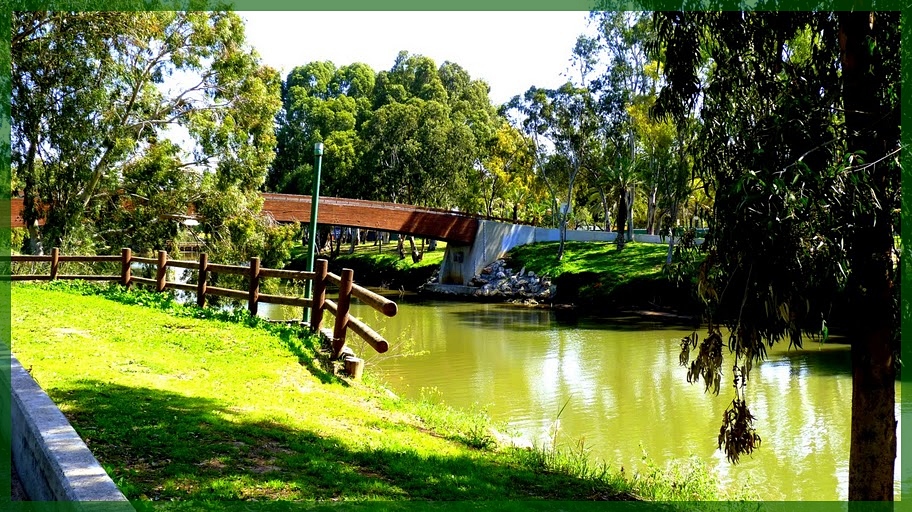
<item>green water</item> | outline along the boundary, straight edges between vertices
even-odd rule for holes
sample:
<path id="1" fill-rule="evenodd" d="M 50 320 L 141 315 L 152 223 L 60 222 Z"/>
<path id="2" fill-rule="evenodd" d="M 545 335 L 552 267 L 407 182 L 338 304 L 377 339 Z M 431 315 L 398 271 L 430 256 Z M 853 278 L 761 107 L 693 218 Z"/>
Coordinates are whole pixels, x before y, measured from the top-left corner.
<path id="1" fill-rule="evenodd" d="M 560 446 L 584 447 L 592 457 L 629 472 L 643 469 L 643 454 L 662 467 L 672 460 L 694 456 L 702 460 L 724 488 L 737 488 L 746 483 L 764 500 L 843 500 L 847 498 L 851 392 L 849 348 L 845 345 L 808 342 L 803 350 L 773 348 L 767 361 L 753 367 L 746 395 L 762 443 L 760 449 L 734 467 L 716 447 L 722 413 L 734 397 L 728 374 L 720 395 L 704 394 L 702 384 L 687 384 L 686 369 L 678 365 L 680 339 L 693 329 L 636 321 L 574 320 L 547 310 L 536 310 L 508 305 L 399 300 L 399 313 L 389 319 L 362 305 L 353 305 L 353 314 L 382 333 L 392 344 L 389 352 L 380 356 L 349 333 L 349 344 L 368 361 L 369 371 L 381 374 L 395 393 L 415 398 L 430 387 L 449 405 L 466 408 L 480 407 L 512 433 L 537 445 L 548 445 L 555 439 Z M 899 493 L 897 458 L 897 499 Z"/>

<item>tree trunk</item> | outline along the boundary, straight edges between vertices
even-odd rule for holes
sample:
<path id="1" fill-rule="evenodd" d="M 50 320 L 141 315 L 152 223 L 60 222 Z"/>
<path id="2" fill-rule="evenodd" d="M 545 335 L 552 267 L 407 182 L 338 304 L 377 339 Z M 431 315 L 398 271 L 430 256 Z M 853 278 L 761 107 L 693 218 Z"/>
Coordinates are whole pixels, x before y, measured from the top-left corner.
<path id="1" fill-rule="evenodd" d="M 658 186 L 652 186 L 647 201 L 647 222 L 646 226 L 647 234 L 651 235 L 655 235 L 656 227 L 655 223 L 656 213 L 657 194 Z"/>
<path id="2" fill-rule="evenodd" d="M 623 248 L 626 241 L 625 230 L 627 222 L 628 209 L 627 202 L 627 190 L 624 188 L 620 188 L 619 193 L 617 224 L 618 222 L 616 242 L 619 250 Z"/>
<path id="3" fill-rule="evenodd" d="M 630 242 L 634 240 L 633 232 L 634 228 L 633 217 L 633 209 L 635 197 L 635 185 L 631 185 L 629 191 L 629 197 L 627 203 L 627 221 L 628 227 L 626 235 L 626 241 Z"/>
<path id="4" fill-rule="evenodd" d="M 334 257 L 338 257 L 341 251 L 342 235 L 342 229 L 340 226 L 338 236 L 332 236 L 330 239 L 330 247 L 331 253 Z M 335 227 L 330 232 L 335 235 Z M 332 244 L 333 240 L 336 243 L 334 248 Z"/>
<path id="5" fill-rule="evenodd" d="M 561 261 L 563 256 L 566 237 L 567 216 L 564 212 L 560 214 L 559 233 L 559 244 L 557 256 L 557 260 Z"/>
<path id="6" fill-rule="evenodd" d="M 404 236 L 400 233 L 398 236 L 397 250 L 398 252 L 399 259 L 405 259 L 404 246 Z"/>
<path id="7" fill-rule="evenodd" d="M 43 245 L 40 238 L 37 221 L 33 221 L 28 227 L 29 239 L 29 253 L 33 255 L 43 255 Z"/>
<path id="8" fill-rule="evenodd" d="M 611 231 L 610 216 L 610 207 L 607 195 L 605 192 L 604 187 L 598 186 L 602 207 L 604 214 L 604 228 L 606 232 Z"/>
<path id="9" fill-rule="evenodd" d="M 409 236 L 408 239 L 410 246 L 411 252 L 411 256 L 413 263 L 417 263 L 423 259 L 423 252 L 418 252 L 415 242 L 414 236 Z"/>
<path id="10" fill-rule="evenodd" d="M 871 178 L 873 200 L 869 211 L 863 212 L 856 226 L 850 255 L 853 267 L 850 277 L 849 288 L 857 317 L 853 323 L 852 358 L 853 392 L 849 470 L 849 499 L 869 501 L 892 500 L 896 444 L 894 347 L 893 338 L 892 226 L 887 193 L 891 164 L 864 167 Z M 843 72 L 843 96 L 849 152 L 863 152 L 862 158 L 866 164 L 875 162 L 886 155 L 885 143 L 890 141 L 893 117 L 880 106 L 878 90 L 882 77 L 874 76 L 871 40 L 874 36 L 872 26 L 877 21 L 866 11 L 839 14 Z"/>
<path id="11" fill-rule="evenodd" d="M 676 200 L 673 206 L 670 222 L 671 227 L 672 225 L 672 230 L 669 237 L 669 243 L 667 256 L 665 265 L 668 266 L 672 263 L 675 240 L 673 228 L 676 218 L 677 206 L 677 202 Z"/>
<path id="12" fill-rule="evenodd" d="M 356 228 L 352 228 L 351 244 L 349 254 L 353 254 L 357 246 L 360 242 L 360 229 Z"/>

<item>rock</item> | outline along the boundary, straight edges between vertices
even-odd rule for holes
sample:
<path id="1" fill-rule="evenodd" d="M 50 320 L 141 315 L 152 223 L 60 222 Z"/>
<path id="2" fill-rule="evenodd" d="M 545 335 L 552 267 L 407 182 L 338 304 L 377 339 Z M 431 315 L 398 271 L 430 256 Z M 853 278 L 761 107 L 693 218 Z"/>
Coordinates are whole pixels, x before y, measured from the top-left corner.
<path id="1" fill-rule="evenodd" d="M 532 271 L 527 271 L 524 265 L 518 273 L 513 273 L 512 269 L 507 268 L 505 260 L 496 260 L 482 269 L 481 273 L 472 277 L 468 285 L 476 289 L 472 291 L 459 292 L 452 290 L 448 290 L 443 293 L 454 295 L 464 295 L 477 297 L 494 298 L 501 297 L 505 300 L 526 304 L 537 304 L 536 300 L 547 300 L 554 294 L 556 287 L 552 285 L 550 277 L 537 275 Z M 436 275 L 428 283 L 437 283 Z"/>

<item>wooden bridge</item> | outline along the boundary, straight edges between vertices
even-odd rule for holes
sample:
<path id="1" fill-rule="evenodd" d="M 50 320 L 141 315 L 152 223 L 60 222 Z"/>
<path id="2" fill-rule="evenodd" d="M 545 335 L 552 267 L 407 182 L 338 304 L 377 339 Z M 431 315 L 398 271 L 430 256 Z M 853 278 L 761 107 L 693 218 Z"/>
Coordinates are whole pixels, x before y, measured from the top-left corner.
<path id="1" fill-rule="evenodd" d="M 319 197 L 318 223 L 322 224 L 372 229 L 408 234 L 450 242 L 469 244 L 473 243 L 478 229 L 478 218 L 457 212 L 401 204 L 331 197 Z M 263 210 L 279 222 L 309 222 L 311 209 L 311 196 L 263 193 L 264 203 Z"/>
<path id="2" fill-rule="evenodd" d="M 401 204 L 331 197 L 321 197 L 319 202 L 318 223 L 330 225 L 381 230 L 464 244 L 473 244 L 478 228 L 480 218 L 452 211 Z M 311 211 L 311 196 L 263 193 L 264 202 L 263 211 L 279 222 L 309 222 Z M 23 202 L 22 198 L 12 198 L 11 203 L 11 227 L 25 227 L 22 216 Z"/>

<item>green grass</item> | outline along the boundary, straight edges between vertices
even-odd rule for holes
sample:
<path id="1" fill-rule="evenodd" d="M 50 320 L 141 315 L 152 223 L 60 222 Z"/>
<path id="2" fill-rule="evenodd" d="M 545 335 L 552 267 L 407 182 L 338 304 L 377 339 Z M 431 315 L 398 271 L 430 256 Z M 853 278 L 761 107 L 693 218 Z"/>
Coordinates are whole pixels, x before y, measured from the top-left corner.
<path id="1" fill-rule="evenodd" d="M 557 277 L 563 274 L 578 274 L 584 272 L 614 275 L 620 282 L 642 277 L 655 277 L 661 275 L 668 249 L 668 245 L 660 244 L 628 243 L 623 251 L 618 251 L 615 244 L 604 242 L 566 242 L 564 257 L 558 262 L 556 258 L 558 242 L 546 242 L 516 247 L 508 253 L 513 266 L 517 268 L 523 266 L 540 274 Z"/>
<path id="2" fill-rule="evenodd" d="M 178 305 L 168 295 L 56 283 L 45 285 L 12 285 L 13 352 L 58 405 L 129 499 L 174 502 L 189 509 L 219 509 L 223 500 L 439 500 L 608 499 L 628 495 L 659 496 L 646 479 L 629 478 L 569 453 L 496 446 L 487 417 L 477 411 L 458 411 L 430 398 L 412 402 L 391 396 L 375 383 L 350 383 L 333 375 L 319 354 L 316 340 L 288 326 L 272 324 L 246 315 Z M 715 491 L 707 487 L 701 496 L 712 498 Z M 675 488 L 669 480 L 663 488 Z"/>
<path id="3" fill-rule="evenodd" d="M 516 247 L 508 253 L 509 266 L 515 270 L 523 267 L 538 274 L 551 276 L 557 288 L 555 300 L 561 303 L 572 303 L 583 309 L 597 310 L 601 313 L 612 313 L 623 310 L 644 309 L 669 309 L 683 312 L 694 311 L 696 307 L 692 290 L 686 286 L 679 287 L 671 282 L 663 272 L 668 249 L 667 245 L 661 244 L 629 243 L 622 251 L 618 251 L 615 244 L 595 242 L 566 242 L 564 256 L 559 262 L 556 258 L 558 242 L 546 242 Z"/>
<path id="4" fill-rule="evenodd" d="M 336 261 L 341 264 L 351 261 L 371 261 L 375 265 L 394 269 L 398 271 L 406 271 L 431 267 L 436 270 L 442 262 L 446 246 L 446 242 L 438 242 L 437 246 L 434 251 L 425 251 L 422 260 L 416 263 L 412 261 L 410 254 L 410 248 L 407 241 L 405 245 L 406 258 L 400 259 L 394 242 L 381 246 L 375 246 L 370 243 L 358 245 L 354 253 L 348 255 L 344 249 Z M 420 242 L 416 246 L 420 251 Z"/>
<path id="5" fill-rule="evenodd" d="M 382 245 L 374 245 L 372 241 L 358 245 L 353 254 L 348 254 L 348 246 L 343 244 L 340 256 L 330 260 L 330 270 L 337 273 L 343 268 L 350 268 L 354 270 L 355 282 L 362 285 L 377 286 L 382 288 L 415 290 L 419 286 L 425 283 L 440 266 L 443 259 L 446 246 L 446 242 L 439 242 L 435 250 L 425 252 L 421 261 L 413 263 L 408 242 L 405 243 L 406 258 L 400 260 L 396 247 L 396 242 L 392 241 Z M 293 251 L 292 268 L 304 268 L 305 248 L 298 246 Z M 420 241 L 416 246 L 420 251 Z"/>

